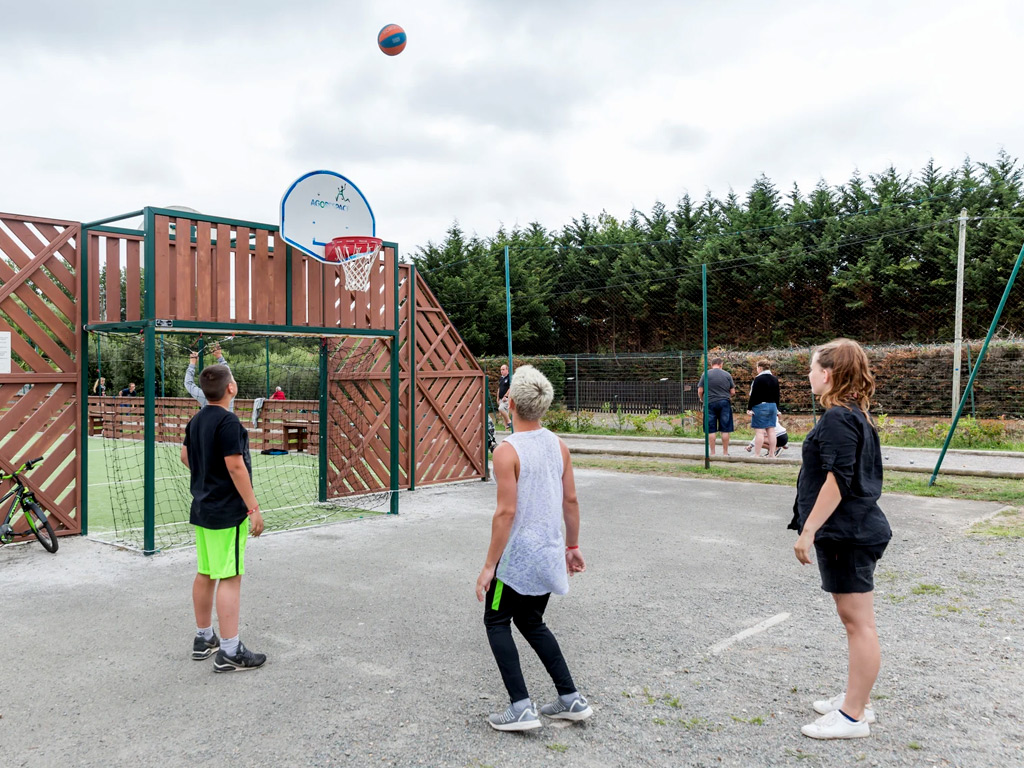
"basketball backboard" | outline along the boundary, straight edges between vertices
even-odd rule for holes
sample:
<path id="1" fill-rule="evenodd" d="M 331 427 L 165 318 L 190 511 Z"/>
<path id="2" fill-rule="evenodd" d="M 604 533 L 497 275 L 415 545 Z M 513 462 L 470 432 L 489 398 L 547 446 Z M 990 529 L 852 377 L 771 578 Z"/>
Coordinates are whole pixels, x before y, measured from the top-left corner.
<path id="1" fill-rule="evenodd" d="M 289 186 L 281 201 L 280 234 L 284 241 L 317 260 L 326 261 L 325 248 L 335 237 L 352 236 L 375 236 L 375 220 L 371 208 L 358 187 L 345 177 L 333 171 L 320 170 L 306 173 Z"/>

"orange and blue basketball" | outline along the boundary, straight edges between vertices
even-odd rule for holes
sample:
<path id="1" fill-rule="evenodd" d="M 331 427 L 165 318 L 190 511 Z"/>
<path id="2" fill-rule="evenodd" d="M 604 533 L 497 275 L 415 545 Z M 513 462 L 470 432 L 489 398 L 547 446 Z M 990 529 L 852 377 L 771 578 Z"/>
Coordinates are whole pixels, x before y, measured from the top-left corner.
<path id="1" fill-rule="evenodd" d="M 403 51 L 406 45 L 407 39 L 406 34 L 403 28 L 394 24 L 390 24 L 383 27 L 378 34 L 378 44 L 381 51 L 387 55 L 392 56 L 397 55 Z"/>

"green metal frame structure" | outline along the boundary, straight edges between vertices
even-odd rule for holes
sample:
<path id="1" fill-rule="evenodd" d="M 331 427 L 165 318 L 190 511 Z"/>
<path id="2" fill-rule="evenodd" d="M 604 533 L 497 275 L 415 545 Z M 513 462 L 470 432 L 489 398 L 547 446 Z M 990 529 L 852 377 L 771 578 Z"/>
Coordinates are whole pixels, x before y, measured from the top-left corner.
<path id="1" fill-rule="evenodd" d="M 398 245 L 392 241 L 384 244 L 394 252 L 393 326 L 391 330 L 298 326 L 292 324 L 292 248 L 286 245 L 286 321 L 284 325 L 171 320 L 155 317 L 156 301 L 151 281 L 143 282 L 142 319 L 136 321 L 89 323 L 89 234 L 143 236 L 142 276 L 153 276 L 156 270 L 155 216 L 181 217 L 182 211 L 153 207 L 147 208 L 82 224 L 80 238 L 80 373 L 82 392 L 88 392 L 89 354 L 87 335 L 91 332 L 143 334 L 145 375 L 144 394 L 146 412 L 144 423 L 144 554 L 155 554 L 155 473 L 156 333 L 180 331 L 293 336 L 365 336 L 391 339 L 390 385 L 390 515 L 399 512 L 400 435 L 399 414 L 400 365 L 399 352 L 399 331 L 400 327 Z M 328 357 L 326 342 L 321 345 L 320 364 L 320 464 L 319 501 L 327 500 L 327 407 Z M 278 232 L 276 225 L 190 213 L 186 214 L 190 220 Z M 88 488 L 88 429 L 81 429 L 79 450 L 83 487 Z M 83 536 L 88 534 L 88 491 L 82 493 L 80 515 Z M 144 221 L 142 231 L 108 225 L 141 216 Z M 82 424 L 88 424 L 88 396 L 80 402 Z M 415 322 L 415 305 L 410 310 L 410 322 Z"/>

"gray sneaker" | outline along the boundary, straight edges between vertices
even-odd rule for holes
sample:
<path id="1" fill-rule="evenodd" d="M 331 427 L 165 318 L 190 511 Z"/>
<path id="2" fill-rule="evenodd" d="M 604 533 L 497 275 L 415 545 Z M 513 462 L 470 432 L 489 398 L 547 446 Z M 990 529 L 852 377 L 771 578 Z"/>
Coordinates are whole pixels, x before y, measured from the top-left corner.
<path id="1" fill-rule="evenodd" d="M 587 701 L 581 694 L 577 693 L 574 699 L 567 706 L 560 697 L 554 703 L 543 705 L 540 709 L 540 713 L 549 718 L 576 721 L 581 721 L 591 716 L 593 712 Z"/>
<path id="2" fill-rule="evenodd" d="M 492 728 L 501 731 L 522 731 L 542 727 L 542 723 L 538 718 L 536 709 L 528 706 L 520 713 L 516 713 L 511 705 L 502 713 L 489 715 L 488 721 Z"/>

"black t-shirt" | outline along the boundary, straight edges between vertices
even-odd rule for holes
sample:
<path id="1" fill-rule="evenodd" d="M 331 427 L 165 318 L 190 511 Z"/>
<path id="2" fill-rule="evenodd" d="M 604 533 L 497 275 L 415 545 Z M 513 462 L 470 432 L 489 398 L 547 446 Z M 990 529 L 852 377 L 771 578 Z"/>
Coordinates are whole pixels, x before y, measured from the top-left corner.
<path id="1" fill-rule="evenodd" d="M 133 390 L 129 388 L 125 388 L 120 391 L 120 396 L 136 396 L 139 394 L 137 390 Z"/>
<path id="2" fill-rule="evenodd" d="M 225 456 L 242 455 L 251 481 L 252 473 L 248 433 L 235 414 L 219 406 L 207 405 L 191 418 L 186 427 L 184 443 L 187 450 L 191 475 L 191 490 L 193 498 L 189 523 L 209 529 L 223 529 L 237 526 L 247 518 L 247 505 L 236 489 L 228 471 Z"/>
<path id="3" fill-rule="evenodd" d="M 830 471 L 834 474 L 841 494 L 841 500 L 837 508 L 816 534 L 815 540 L 832 540 L 861 545 L 875 545 L 888 542 L 892 535 L 888 521 L 877 503 L 882 491 L 882 462 L 879 437 L 862 410 L 852 403 L 852 409 L 834 405 L 826 411 L 805 438 L 802 449 L 802 465 L 798 478 L 793 520 L 788 527 L 801 532 Z"/>
<path id="4" fill-rule="evenodd" d="M 500 376 L 498 382 L 498 399 L 501 400 L 509 390 L 510 386 L 510 375 Z"/>

